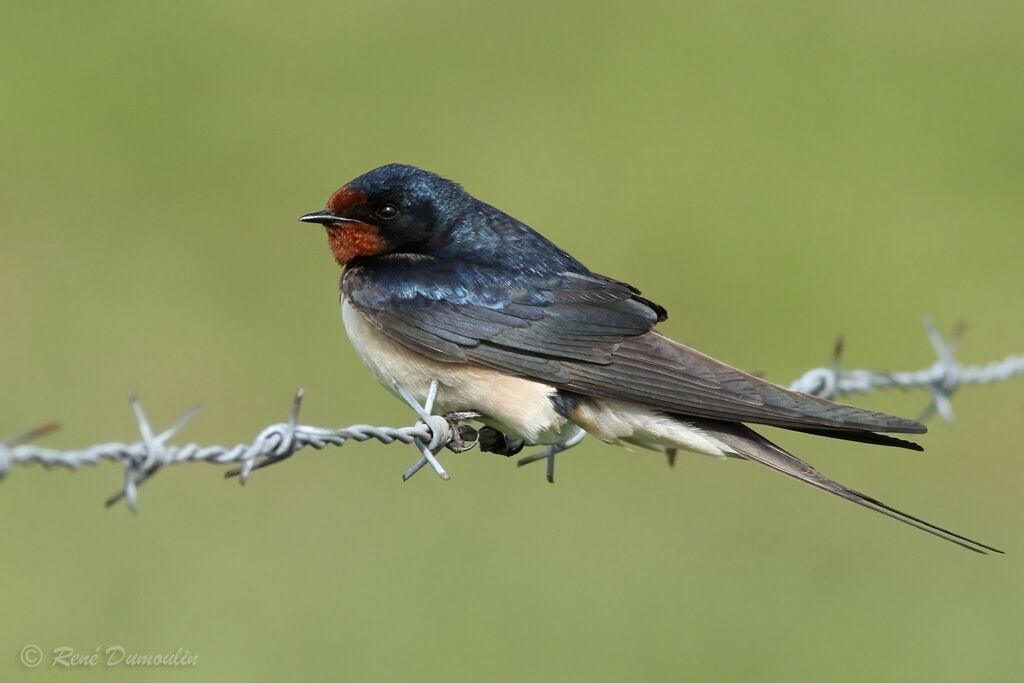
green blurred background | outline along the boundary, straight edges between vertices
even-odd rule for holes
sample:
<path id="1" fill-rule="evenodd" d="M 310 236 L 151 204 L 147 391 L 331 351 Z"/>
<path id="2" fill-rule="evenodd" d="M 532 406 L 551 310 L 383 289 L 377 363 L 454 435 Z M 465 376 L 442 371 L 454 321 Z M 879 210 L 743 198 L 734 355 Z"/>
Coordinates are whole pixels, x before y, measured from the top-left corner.
<path id="1" fill-rule="evenodd" d="M 412 416 L 365 373 L 344 337 L 336 306 L 337 271 L 319 230 L 295 222 L 351 177 L 383 163 L 403 160 L 442 173 L 544 232 L 598 271 L 636 284 L 673 313 L 664 331 L 735 364 L 784 382 L 827 360 L 836 334 L 848 335 L 847 365 L 911 370 L 933 361 L 919 321 L 928 312 L 944 327 L 969 319 L 963 361 L 990 361 L 1024 349 L 1024 309 L 1021 305 L 1024 202 L 1024 14 L 1017 3 L 474 3 L 5 3 L 0 10 L 0 366 L 2 433 L 58 417 L 65 429 L 45 442 L 63 448 L 134 437 L 126 393 L 138 389 L 154 421 L 164 425 L 196 401 L 207 409 L 182 438 L 232 444 L 285 417 L 295 387 L 306 387 L 308 425 L 408 424 Z M 427 472 L 402 485 L 413 449 L 367 444 L 300 456 L 237 487 L 211 467 L 175 467 L 142 489 L 140 515 L 101 508 L 122 474 L 109 464 L 74 474 L 19 467 L 0 488 L 3 541 L 0 677 L 6 680 L 647 680 L 1018 681 L 1024 660 L 1024 546 L 1020 494 L 1024 379 L 957 395 L 957 425 L 934 424 L 923 455 L 785 435 L 783 442 L 841 481 L 1009 551 L 1005 558 L 974 555 L 747 464 L 686 456 L 671 471 L 660 457 L 588 443 L 561 458 L 557 485 L 545 484 L 542 469 L 479 453 L 444 456 L 454 478 L 446 484 Z M 138 654 L 189 650 L 199 665 L 185 670 L 25 669 L 17 654 L 26 643 L 81 652 L 118 645 Z M 859 403 L 914 416 L 928 403 L 924 393 L 862 398 Z"/>

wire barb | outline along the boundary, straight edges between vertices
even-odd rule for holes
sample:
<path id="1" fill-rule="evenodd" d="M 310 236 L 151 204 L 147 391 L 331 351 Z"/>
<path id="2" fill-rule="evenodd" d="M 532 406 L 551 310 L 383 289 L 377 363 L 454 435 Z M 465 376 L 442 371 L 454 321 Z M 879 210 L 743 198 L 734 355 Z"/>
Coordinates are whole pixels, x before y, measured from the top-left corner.
<path id="1" fill-rule="evenodd" d="M 579 444 L 587 436 L 587 432 L 577 426 L 571 436 L 561 443 L 549 445 L 542 451 L 524 456 L 517 461 L 517 467 L 521 467 L 530 463 L 545 460 L 547 464 L 546 471 L 546 480 L 550 483 L 554 484 L 555 457 L 560 453 L 570 449 Z M 674 461 L 674 456 L 670 456 L 670 465 Z"/>
<path id="2" fill-rule="evenodd" d="M 336 430 L 299 424 L 304 392 L 297 390 L 286 422 L 265 427 L 251 443 L 230 447 L 168 444 L 199 412 L 198 407 L 190 409 L 163 431 L 156 434 L 137 394 L 129 398 L 140 438 L 137 442 L 100 444 L 83 449 L 65 451 L 38 447 L 31 442 L 56 430 L 58 424 L 50 422 L 0 442 L 0 480 L 16 465 L 40 464 L 47 468 L 58 467 L 77 469 L 104 461 L 119 462 L 124 468 L 122 488 L 107 500 L 108 507 L 123 499 L 132 512 L 138 508 L 138 489 L 164 467 L 190 462 L 239 465 L 225 474 L 245 483 L 254 471 L 282 462 L 305 448 L 320 450 L 354 441 L 376 440 L 384 444 L 401 443 L 414 446 L 420 457 L 402 474 L 405 481 L 429 465 L 443 481 L 451 478 L 436 456 L 446 448 L 458 453 L 472 449 L 477 443 L 475 430 L 460 423 L 483 417 L 476 413 L 433 414 L 440 387 L 434 379 L 421 402 L 406 388 L 395 382 L 395 390 L 420 419 L 413 425 L 399 428 L 354 425 Z M 925 389 L 932 397 L 924 418 L 936 413 L 944 420 L 953 421 L 951 398 L 961 387 L 999 382 L 1024 374 L 1024 355 L 1010 355 L 1003 360 L 979 366 L 964 366 L 955 357 L 966 326 L 959 324 L 944 338 L 930 319 L 925 319 L 925 332 L 938 359 L 928 368 L 907 372 L 888 372 L 842 369 L 840 362 L 845 345 L 842 337 L 836 341 L 830 365 L 810 370 L 790 385 L 791 389 L 831 399 L 889 389 Z M 519 459 L 518 466 L 544 460 L 548 482 L 553 482 L 555 456 L 581 442 L 587 434 L 581 428 L 565 441 Z M 667 454 L 670 465 L 675 461 L 675 452 Z"/>
<path id="3" fill-rule="evenodd" d="M 951 423 L 954 419 L 951 401 L 953 394 L 962 386 L 987 384 L 1004 381 L 1024 373 L 1024 355 L 1011 355 L 1000 361 L 981 366 L 963 366 L 956 360 L 956 353 L 967 326 L 962 322 L 955 325 L 949 337 L 945 338 L 930 318 L 924 318 L 924 325 L 927 337 L 937 357 L 933 365 L 922 370 L 906 372 L 889 372 L 866 370 L 842 370 L 840 362 L 842 342 L 838 342 L 831 366 L 811 369 L 790 385 L 790 389 L 830 399 L 882 390 L 898 389 L 903 390 L 924 389 L 931 394 L 931 402 L 920 418 L 927 419 L 936 413 L 945 421 Z"/>
<path id="4" fill-rule="evenodd" d="M 403 399 L 419 416 L 423 425 L 427 426 L 433 436 L 430 440 L 416 439 L 415 444 L 422 454 L 421 458 L 403 473 L 402 480 L 407 481 L 419 471 L 424 466 L 429 463 L 442 480 L 449 480 L 450 476 L 436 458 L 435 454 L 451 440 L 452 435 L 446 419 L 431 414 L 438 390 L 439 383 L 436 379 L 431 382 L 425 401 L 422 405 L 414 398 L 410 392 L 394 380 L 394 386 Z"/>

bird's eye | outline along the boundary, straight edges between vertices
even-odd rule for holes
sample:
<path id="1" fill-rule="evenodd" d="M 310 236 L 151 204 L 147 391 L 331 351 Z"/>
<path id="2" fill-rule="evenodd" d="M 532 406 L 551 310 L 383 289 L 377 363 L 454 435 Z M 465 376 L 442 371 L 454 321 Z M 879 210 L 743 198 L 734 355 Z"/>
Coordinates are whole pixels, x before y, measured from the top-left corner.
<path id="1" fill-rule="evenodd" d="M 375 214 L 377 217 L 383 220 L 391 220 L 398 216 L 399 212 L 398 208 L 390 204 L 385 204 L 376 209 Z"/>

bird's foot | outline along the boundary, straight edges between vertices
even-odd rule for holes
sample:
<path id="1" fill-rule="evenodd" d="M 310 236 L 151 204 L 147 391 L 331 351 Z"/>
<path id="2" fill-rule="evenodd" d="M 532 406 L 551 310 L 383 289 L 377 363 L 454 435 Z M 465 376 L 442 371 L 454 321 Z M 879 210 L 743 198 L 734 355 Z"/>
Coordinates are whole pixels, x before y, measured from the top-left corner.
<path id="1" fill-rule="evenodd" d="M 478 431 L 478 441 L 481 451 L 495 453 L 507 457 L 513 456 L 519 453 L 525 447 L 525 442 L 521 439 L 513 438 L 491 427 L 485 426 Z"/>
<path id="2" fill-rule="evenodd" d="M 480 417 L 479 413 L 471 412 L 451 412 L 442 417 L 447 421 L 452 437 L 446 447 L 454 453 L 462 453 L 470 450 L 480 444 L 480 434 L 478 430 L 468 424 L 461 424 L 466 420 L 476 419 Z"/>

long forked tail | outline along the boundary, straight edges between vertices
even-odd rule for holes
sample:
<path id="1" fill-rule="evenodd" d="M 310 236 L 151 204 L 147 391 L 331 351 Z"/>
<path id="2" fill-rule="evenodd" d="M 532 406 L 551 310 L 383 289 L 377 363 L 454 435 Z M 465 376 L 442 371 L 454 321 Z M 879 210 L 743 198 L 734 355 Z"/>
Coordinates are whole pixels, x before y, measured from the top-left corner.
<path id="1" fill-rule="evenodd" d="M 699 421 L 697 425 L 733 449 L 744 458 L 757 462 L 800 481 L 887 516 L 972 551 L 983 554 L 990 552 L 1003 554 L 1003 551 L 930 523 L 892 507 L 874 498 L 844 486 L 826 477 L 809 465 L 781 448 L 743 424 L 714 421 Z"/>

